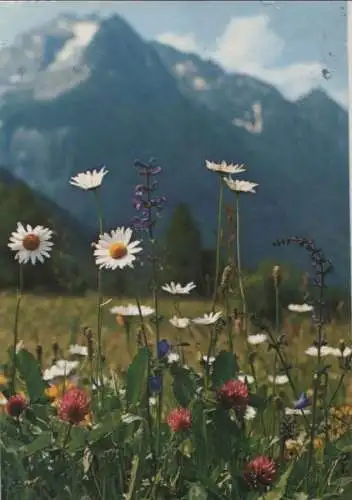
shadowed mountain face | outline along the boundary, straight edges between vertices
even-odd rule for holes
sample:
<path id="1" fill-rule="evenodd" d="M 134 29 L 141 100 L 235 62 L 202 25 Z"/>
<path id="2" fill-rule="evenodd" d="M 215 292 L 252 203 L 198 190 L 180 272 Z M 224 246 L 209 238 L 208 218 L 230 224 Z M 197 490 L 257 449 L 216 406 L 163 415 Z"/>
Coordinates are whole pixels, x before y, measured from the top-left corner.
<path id="1" fill-rule="evenodd" d="M 286 101 L 276 89 L 246 75 L 227 74 L 215 64 L 155 43 L 146 43 L 117 15 L 103 21 L 92 18 L 62 17 L 26 35 L 28 48 L 35 38 L 42 49 L 33 49 L 30 69 L 23 68 L 25 62 L 23 41 L 19 40 L 6 56 L 0 50 L 0 62 L 3 67 L 1 84 L 3 91 L 0 112 L 0 161 L 11 166 L 13 173 L 69 211 L 81 221 L 96 229 L 94 195 L 81 192 L 68 184 L 69 178 L 77 172 L 105 164 L 109 170 L 104 186 L 103 205 L 106 229 L 129 221 L 133 213 L 131 201 L 133 187 L 138 181 L 133 160 L 156 157 L 164 168 L 165 175 L 160 178 L 161 191 L 168 197 L 169 205 L 163 223 L 174 206 L 181 202 L 188 202 L 200 226 L 206 244 L 213 244 L 216 219 L 217 177 L 203 167 L 206 159 L 246 163 L 249 171 L 240 177 L 260 184 L 256 195 L 243 195 L 241 206 L 242 247 L 245 265 L 253 265 L 263 258 L 279 255 L 271 246 L 272 239 L 298 234 L 314 238 L 334 261 L 339 281 L 349 282 L 349 230 L 347 113 L 321 91 L 317 90 L 295 103 Z"/>

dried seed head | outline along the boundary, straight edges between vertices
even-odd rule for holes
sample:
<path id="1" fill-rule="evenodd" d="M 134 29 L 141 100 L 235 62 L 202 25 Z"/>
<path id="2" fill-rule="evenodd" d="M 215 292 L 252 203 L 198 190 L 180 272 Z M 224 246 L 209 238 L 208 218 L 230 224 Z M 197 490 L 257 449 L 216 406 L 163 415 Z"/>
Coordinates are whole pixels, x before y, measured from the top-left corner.
<path id="1" fill-rule="evenodd" d="M 43 350 L 43 349 L 42 345 L 38 344 L 37 346 L 36 344 L 36 353 L 37 359 L 40 364 L 42 364 Z"/>
<path id="2" fill-rule="evenodd" d="M 283 410 L 284 406 L 283 400 L 280 396 L 276 396 L 274 400 L 274 403 L 277 410 L 279 411 Z"/>
<path id="3" fill-rule="evenodd" d="M 342 353 L 345 351 L 346 345 L 344 340 L 342 339 L 340 339 L 339 344 L 339 348 Z"/>

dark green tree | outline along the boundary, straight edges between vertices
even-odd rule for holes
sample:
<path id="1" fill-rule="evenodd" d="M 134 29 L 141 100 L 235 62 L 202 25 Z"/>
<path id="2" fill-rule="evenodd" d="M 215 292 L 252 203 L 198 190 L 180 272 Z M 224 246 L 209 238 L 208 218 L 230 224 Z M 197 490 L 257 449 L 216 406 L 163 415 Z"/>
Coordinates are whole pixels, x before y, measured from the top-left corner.
<path id="1" fill-rule="evenodd" d="M 201 234 L 196 222 L 192 216 L 187 204 L 181 203 L 175 209 L 172 218 L 165 234 L 163 259 L 164 267 L 164 279 L 169 281 L 171 280 L 186 283 L 194 280 L 198 285 L 202 278 L 202 245 Z"/>

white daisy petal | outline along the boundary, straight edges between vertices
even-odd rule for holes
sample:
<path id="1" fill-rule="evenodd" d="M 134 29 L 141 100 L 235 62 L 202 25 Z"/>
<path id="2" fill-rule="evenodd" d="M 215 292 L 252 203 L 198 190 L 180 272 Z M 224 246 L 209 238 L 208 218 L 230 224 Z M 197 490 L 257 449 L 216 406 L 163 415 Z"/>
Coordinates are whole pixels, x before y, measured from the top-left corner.
<path id="1" fill-rule="evenodd" d="M 313 306 L 306 304 L 289 304 L 288 309 L 289 310 L 292 312 L 303 313 L 307 312 L 311 312 L 313 310 Z"/>
<path id="2" fill-rule="evenodd" d="M 180 317 L 174 316 L 169 320 L 172 325 L 176 328 L 181 329 L 187 328 L 189 326 L 190 322 L 191 321 L 187 318 Z"/>
<path id="3" fill-rule="evenodd" d="M 15 252 L 15 259 L 21 264 L 25 264 L 30 261 L 34 266 L 37 261 L 44 263 L 44 257 L 50 258 L 50 253 L 53 242 L 49 241 L 52 235 L 52 231 L 42 226 L 36 226 L 33 228 L 28 224 L 25 229 L 21 223 L 17 223 L 17 227 L 16 231 L 12 233 L 9 239 L 8 247 Z"/>
<path id="4" fill-rule="evenodd" d="M 217 163 L 206 160 L 206 168 L 211 171 L 223 174 L 236 174 L 245 172 L 246 170 L 243 164 L 229 164 L 224 161 L 220 162 L 222 163 Z"/>
<path id="5" fill-rule="evenodd" d="M 161 288 L 165 291 L 173 295 L 186 295 L 190 293 L 196 286 L 194 282 L 191 282 L 183 286 L 179 283 L 176 284 L 176 283 L 172 281 L 171 283 L 163 285 Z"/>
<path id="6" fill-rule="evenodd" d="M 141 252 L 143 248 L 135 246 L 140 242 L 134 242 L 130 243 L 132 232 L 130 228 L 119 227 L 115 230 L 111 231 L 110 236 L 106 233 L 100 236 L 93 253 L 96 258 L 96 265 L 102 268 L 114 270 L 118 268 L 122 269 L 128 266 L 129 267 L 133 268 L 133 263 L 136 259 L 135 254 Z"/>
<path id="7" fill-rule="evenodd" d="M 249 335 L 247 338 L 248 343 L 252 345 L 255 345 L 263 343 L 267 341 L 268 339 L 268 335 L 265 333 L 257 333 L 259 334 Z"/>
<path id="8" fill-rule="evenodd" d="M 205 313 L 203 317 L 193 318 L 192 322 L 199 325 L 211 325 L 217 322 L 220 317 L 222 316 L 222 312 L 218 312 L 216 313 L 210 312 L 212 313 L 206 314 Z"/>
<path id="9" fill-rule="evenodd" d="M 251 193 L 256 193 L 255 189 L 258 185 L 258 184 L 243 180 L 233 179 L 229 176 L 230 177 L 224 177 L 224 181 L 229 188 L 230 189 L 238 193 L 242 192 Z"/>
<path id="10" fill-rule="evenodd" d="M 288 383 L 289 381 L 287 375 L 283 374 L 282 375 L 278 375 L 275 377 L 274 377 L 271 375 L 268 376 L 268 378 L 269 382 L 274 383 L 276 384 L 274 385 L 284 385 Z"/>
<path id="11" fill-rule="evenodd" d="M 156 311 L 152 308 L 148 306 L 141 305 L 140 308 L 140 312 L 138 306 L 131 304 L 126 305 L 128 306 L 115 306 L 110 309 L 110 313 L 116 315 L 128 317 L 137 317 L 141 314 L 143 318 L 151 315 Z"/>
<path id="12" fill-rule="evenodd" d="M 84 190 L 90 190 L 97 189 L 101 184 L 104 177 L 109 171 L 105 169 L 105 165 L 99 171 L 95 170 L 91 171 L 87 170 L 86 172 L 77 174 L 76 176 L 71 178 L 70 183 L 72 185 L 80 188 Z"/>

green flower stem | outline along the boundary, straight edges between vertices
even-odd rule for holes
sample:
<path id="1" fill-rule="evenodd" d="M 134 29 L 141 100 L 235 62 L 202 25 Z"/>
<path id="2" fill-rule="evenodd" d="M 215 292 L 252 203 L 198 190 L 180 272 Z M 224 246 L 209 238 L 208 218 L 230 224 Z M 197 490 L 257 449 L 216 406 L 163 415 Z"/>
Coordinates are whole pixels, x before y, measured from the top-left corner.
<path id="1" fill-rule="evenodd" d="M 11 383 L 11 390 L 13 394 L 16 392 L 16 383 L 17 361 L 17 354 L 16 349 L 18 342 L 18 330 L 20 309 L 23 293 L 23 265 L 19 263 L 19 282 L 17 294 L 17 299 L 15 313 L 15 318 L 13 332 L 13 361 Z"/>
<path id="2" fill-rule="evenodd" d="M 324 280 L 324 272 L 323 265 L 321 265 L 320 272 L 321 279 L 319 299 L 319 319 L 317 335 L 318 346 L 317 365 L 315 373 L 313 375 L 313 390 L 312 413 L 312 423 L 311 427 L 309 448 L 308 455 L 308 473 L 310 470 L 312 465 L 314 449 L 314 441 L 316 434 L 317 407 L 318 399 L 318 392 L 320 383 L 321 373 L 321 347 L 323 335 L 323 307 L 324 289 L 325 285 Z"/>
<path id="3" fill-rule="evenodd" d="M 222 217 L 223 195 L 223 181 L 221 175 L 219 175 L 219 186 L 218 209 L 217 232 L 216 260 L 215 277 L 213 294 L 212 311 L 213 313 L 215 310 L 215 306 L 217 295 L 218 281 L 219 277 L 220 263 L 220 253 L 221 239 Z"/>
<path id="4" fill-rule="evenodd" d="M 236 234 L 237 266 L 237 270 L 239 283 L 239 287 L 241 296 L 242 303 L 243 323 L 243 331 L 247 334 L 247 314 L 245 292 L 243 283 L 241 263 L 240 242 L 240 221 L 239 200 L 240 194 L 236 192 L 235 204 L 236 208 Z"/>
<path id="5" fill-rule="evenodd" d="M 97 303 L 97 368 L 97 373 L 98 389 L 100 394 L 101 400 L 101 404 L 103 400 L 104 388 L 102 369 L 102 305 L 103 301 L 102 282 L 102 269 L 98 268 L 97 279 L 98 302 Z M 99 194 L 97 188 L 94 191 L 97 207 L 99 230 L 99 234 L 102 235 L 103 233 L 103 225 L 102 212 Z"/>
<path id="6" fill-rule="evenodd" d="M 275 299 L 275 324 L 276 338 L 279 334 L 280 323 L 279 312 L 279 303 L 280 305 L 279 296 L 279 286 L 278 279 L 274 277 Z M 273 382 L 273 396 L 275 399 L 276 393 L 276 383 L 277 369 L 278 355 L 275 350 L 274 359 Z M 276 425 L 276 412 L 274 412 L 273 421 L 273 435 L 275 435 Z"/>

